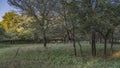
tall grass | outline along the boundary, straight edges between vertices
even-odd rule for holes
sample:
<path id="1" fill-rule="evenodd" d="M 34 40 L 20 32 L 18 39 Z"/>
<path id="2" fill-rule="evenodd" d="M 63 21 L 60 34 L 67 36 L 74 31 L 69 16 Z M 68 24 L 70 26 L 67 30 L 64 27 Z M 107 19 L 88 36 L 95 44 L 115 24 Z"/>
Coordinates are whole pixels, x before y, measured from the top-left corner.
<path id="1" fill-rule="evenodd" d="M 91 48 L 89 44 L 84 42 L 83 44 L 82 42 L 83 52 L 83 56 L 80 55 L 80 52 L 78 44 L 77 47 L 77 57 L 74 56 L 73 48 L 72 44 L 61 44 L 63 43 L 55 44 L 48 44 L 48 45 L 47 49 L 44 48 L 42 44 L 20 44 L 8 45 L 11 47 L 4 47 L 0 48 L 0 68 L 120 68 L 120 59 L 118 58 L 116 59 L 110 58 L 110 56 L 107 58 L 106 59 L 100 56 L 103 54 L 103 45 L 99 44 L 97 45 L 97 49 L 98 57 L 93 58 L 91 55 Z M 118 46 L 119 47 L 120 47 L 119 45 L 115 45 L 114 48 L 115 51 L 119 50 Z M 20 49 L 17 56 L 15 56 L 16 52 L 19 47 Z M 108 45 L 108 50 L 109 52 L 110 45 Z M 6 45 L 4 44 L 0 44 L 1 46 Z"/>

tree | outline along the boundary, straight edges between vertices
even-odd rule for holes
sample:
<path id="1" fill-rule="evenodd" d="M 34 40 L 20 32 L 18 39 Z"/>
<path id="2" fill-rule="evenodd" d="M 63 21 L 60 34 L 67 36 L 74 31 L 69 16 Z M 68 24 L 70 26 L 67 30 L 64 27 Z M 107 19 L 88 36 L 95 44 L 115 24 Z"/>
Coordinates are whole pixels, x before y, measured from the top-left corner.
<path id="1" fill-rule="evenodd" d="M 83 27 L 88 27 L 86 28 L 87 32 L 91 31 L 92 35 L 92 54 L 94 57 L 96 53 L 95 40 L 96 32 L 98 32 L 103 38 L 105 42 L 104 43 L 104 54 L 106 57 L 107 51 L 106 53 L 107 45 L 107 40 L 109 36 L 111 33 L 112 32 L 114 31 L 114 28 L 117 24 L 118 26 L 118 17 L 114 15 L 118 15 L 116 14 L 117 12 L 115 11 L 116 5 L 111 3 L 113 2 L 112 1 L 106 0 L 99 0 L 101 1 L 97 0 L 86 0 L 82 1 L 82 7 L 84 7 L 83 11 L 85 12 L 85 17 L 84 15 L 85 21 L 84 19 L 85 23 L 82 23 Z M 112 48 L 112 45 L 111 46 Z"/>
<path id="2" fill-rule="evenodd" d="M 16 29 L 17 32 L 20 39 L 22 40 L 27 39 L 25 40 L 31 39 L 31 40 L 35 38 L 34 35 L 35 28 L 31 26 L 34 26 L 32 25 L 34 22 L 34 21 L 33 17 L 31 17 L 26 14 L 22 14 L 20 17 L 21 21 L 20 22 L 17 26 L 18 26 Z M 34 25 L 35 25 L 35 24 L 34 23 Z M 37 36 L 37 35 L 36 34 L 36 36 Z"/>
<path id="3" fill-rule="evenodd" d="M 37 20 L 35 21 L 39 23 L 40 31 L 41 31 L 43 38 L 44 46 L 45 48 L 47 43 L 47 39 L 46 35 L 47 29 L 49 27 L 47 27 L 49 23 L 48 21 L 49 19 L 48 18 L 49 14 L 52 14 L 53 13 L 53 9 L 51 8 L 54 8 L 56 2 L 53 0 L 8 0 L 8 3 L 13 6 L 17 8 L 22 10 L 22 11 L 27 13 L 33 17 L 35 18 L 33 19 Z"/>
<path id="4" fill-rule="evenodd" d="M 96 27 L 95 29 L 96 23 L 95 25 L 96 21 L 95 17 L 97 17 L 96 12 L 97 6 L 98 4 L 96 0 L 83 0 L 85 1 L 82 0 L 82 5 L 81 5 L 83 8 L 83 12 L 85 12 L 84 15 L 84 19 L 83 17 L 84 22 L 82 24 L 84 28 L 87 28 L 85 29 L 87 33 L 90 32 L 92 37 L 91 38 L 91 44 L 92 52 L 92 56 L 96 56 L 96 40 L 95 42 L 96 36 L 96 30 L 95 32 Z"/>
<path id="5" fill-rule="evenodd" d="M 32 33 L 34 29 L 29 27 L 31 26 L 31 25 L 33 21 L 34 21 L 32 17 L 30 17 L 25 14 L 20 15 L 14 12 L 7 12 L 3 17 L 3 19 L 0 24 L 1 24 L 1 27 L 5 30 L 7 38 L 6 36 L 6 38 L 10 40 L 16 40 L 20 39 L 23 40 L 23 38 L 26 39 L 30 39 L 34 38 L 32 37 Z M 29 37 L 30 35 L 31 37 Z"/>
<path id="6" fill-rule="evenodd" d="M 73 42 L 74 52 L 75 57 L 77 55 L 76 46 L 76 39 L 75 34 L 76 30 L 75 32 L 76 28 L 76 25 L 77 21 L 76 21 L 78 16 L 77 15 L 78 11 L 77 13 L 78 6 L 77 8 L 76 1 L 74 0 L 69 1 L 67 0 L 68 1 L 62 0 L 60 0 L 60 5 L 62 6 L 59 6 L 59 9 L 58 14 L 62 15 L 63 16 L 64 24 L 64 26 L 63 24 L 65 31 L 66 29 L 65 38 L 67 37 L 68 39 L 69 40 Z"/>
<path id="7" fill-rule="evenodd" d="M 109 38 L 111 33 L 112 40 L 111 45 L 111 49 L 112 51 L 113 43 L 113 34 L 116 26 L 117 27 L 119 24 L 118 20 L 119 22 L 119 17 L 118 12 L 114 9 L 116 9 L 118 5 L 116 4 L 112 4 L 112 1 L 102 1 L 104 2 L 100 5 L 103 7 L 100 7 L 102 11 L 100 12 L 102 12 L 98 22 L 99 22 L 99 25 L 97 26 L 101 27 L 97 30 L 103 37 L 104 41 L 104 55 L 106 58 L 107 52 L 107 41 Z"/>
<path id="8" fill-rule="evenodd" d="M 12 12 L 7 12 L 3 17 L 3 19 L 1 23 L 2 26 L 5 30 L 7 32 L 11 30 L 17 31 L 16 30 L 18 22 L 19 24 L 20 22 L 20 15 L 16 14 L 18 13 Z"/>
<path id="9" fill-rule="evenodd" d="M 5 13 L 5 16 L 4 14 L 3 19 L 0 24 L 1 24 L 1 26 L 5 31 L 5 35 L 6 37 L 4 38 L 8 39 L 12 39 L 10 40 L 14 39 L 18 39 L 18 36 L 17 31 L 18 25 L 20 22 L 20 15 L 15 12 L 11 11 L 13 12 L 9 12 Z"/>

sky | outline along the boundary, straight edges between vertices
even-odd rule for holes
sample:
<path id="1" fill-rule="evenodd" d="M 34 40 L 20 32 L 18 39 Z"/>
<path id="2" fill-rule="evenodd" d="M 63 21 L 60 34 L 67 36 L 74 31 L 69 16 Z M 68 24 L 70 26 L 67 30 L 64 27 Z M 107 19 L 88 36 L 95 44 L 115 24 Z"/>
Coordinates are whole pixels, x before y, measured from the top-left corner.
<path id="1" fill-rule="evenodd" d="M 2 19 L 2 15 L 3 17 L 5 13 L 16 9 L 12 8 L 14 7 L 9 6 L 9 3 L 8 5 L 7 0 L 0 0 L 0 22 Z"/>

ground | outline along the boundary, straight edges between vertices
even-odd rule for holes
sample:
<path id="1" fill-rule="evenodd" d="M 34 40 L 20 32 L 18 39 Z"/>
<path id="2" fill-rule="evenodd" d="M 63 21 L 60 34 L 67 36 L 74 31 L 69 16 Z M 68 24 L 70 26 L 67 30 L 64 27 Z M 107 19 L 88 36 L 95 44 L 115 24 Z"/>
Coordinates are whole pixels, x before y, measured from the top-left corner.
<path id="1" fill-rule="evenodd" d="M 120 45 L 114 45 L 114 54 L 105 58 L 101 55 L 103 55 L 103 45 L 101 44 L 97 44 L 97 54 L 98 56 L 94 58 L 91 55 L 91 48 L 89 44 L 85 42 L 82 42 L 83 52 L 83 56 L 81 56 L 80 52 L 79 48 L 80 49 L 78 45 L 77 46 L 77 57 L 74 56 L 73 47 L 71 43 L 66 44 L 62 43 L 54 43 L 48 44 L 47 48 L 45 49 L 42 44 L 0 44 L 0 68 L 120 68 L 120 50 L 119 52 Z M 108 56 L 109 54 L 110 45 L 108 45 Z M 16 55 L 17 50 L 18 50 L 18 54 Z"/>

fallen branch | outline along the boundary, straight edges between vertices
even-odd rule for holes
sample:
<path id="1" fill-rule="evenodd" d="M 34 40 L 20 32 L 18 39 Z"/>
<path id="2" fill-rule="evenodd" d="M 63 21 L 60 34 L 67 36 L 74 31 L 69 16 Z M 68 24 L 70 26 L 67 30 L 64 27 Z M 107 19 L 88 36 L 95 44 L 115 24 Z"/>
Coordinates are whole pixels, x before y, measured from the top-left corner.
<path id="1" fill-rule="evenodd" d="M 13 59 L 16 58 L 16 57 L 19 53 L 20 47 L 19 47 L 16 52 L 13 58 Z"/>

